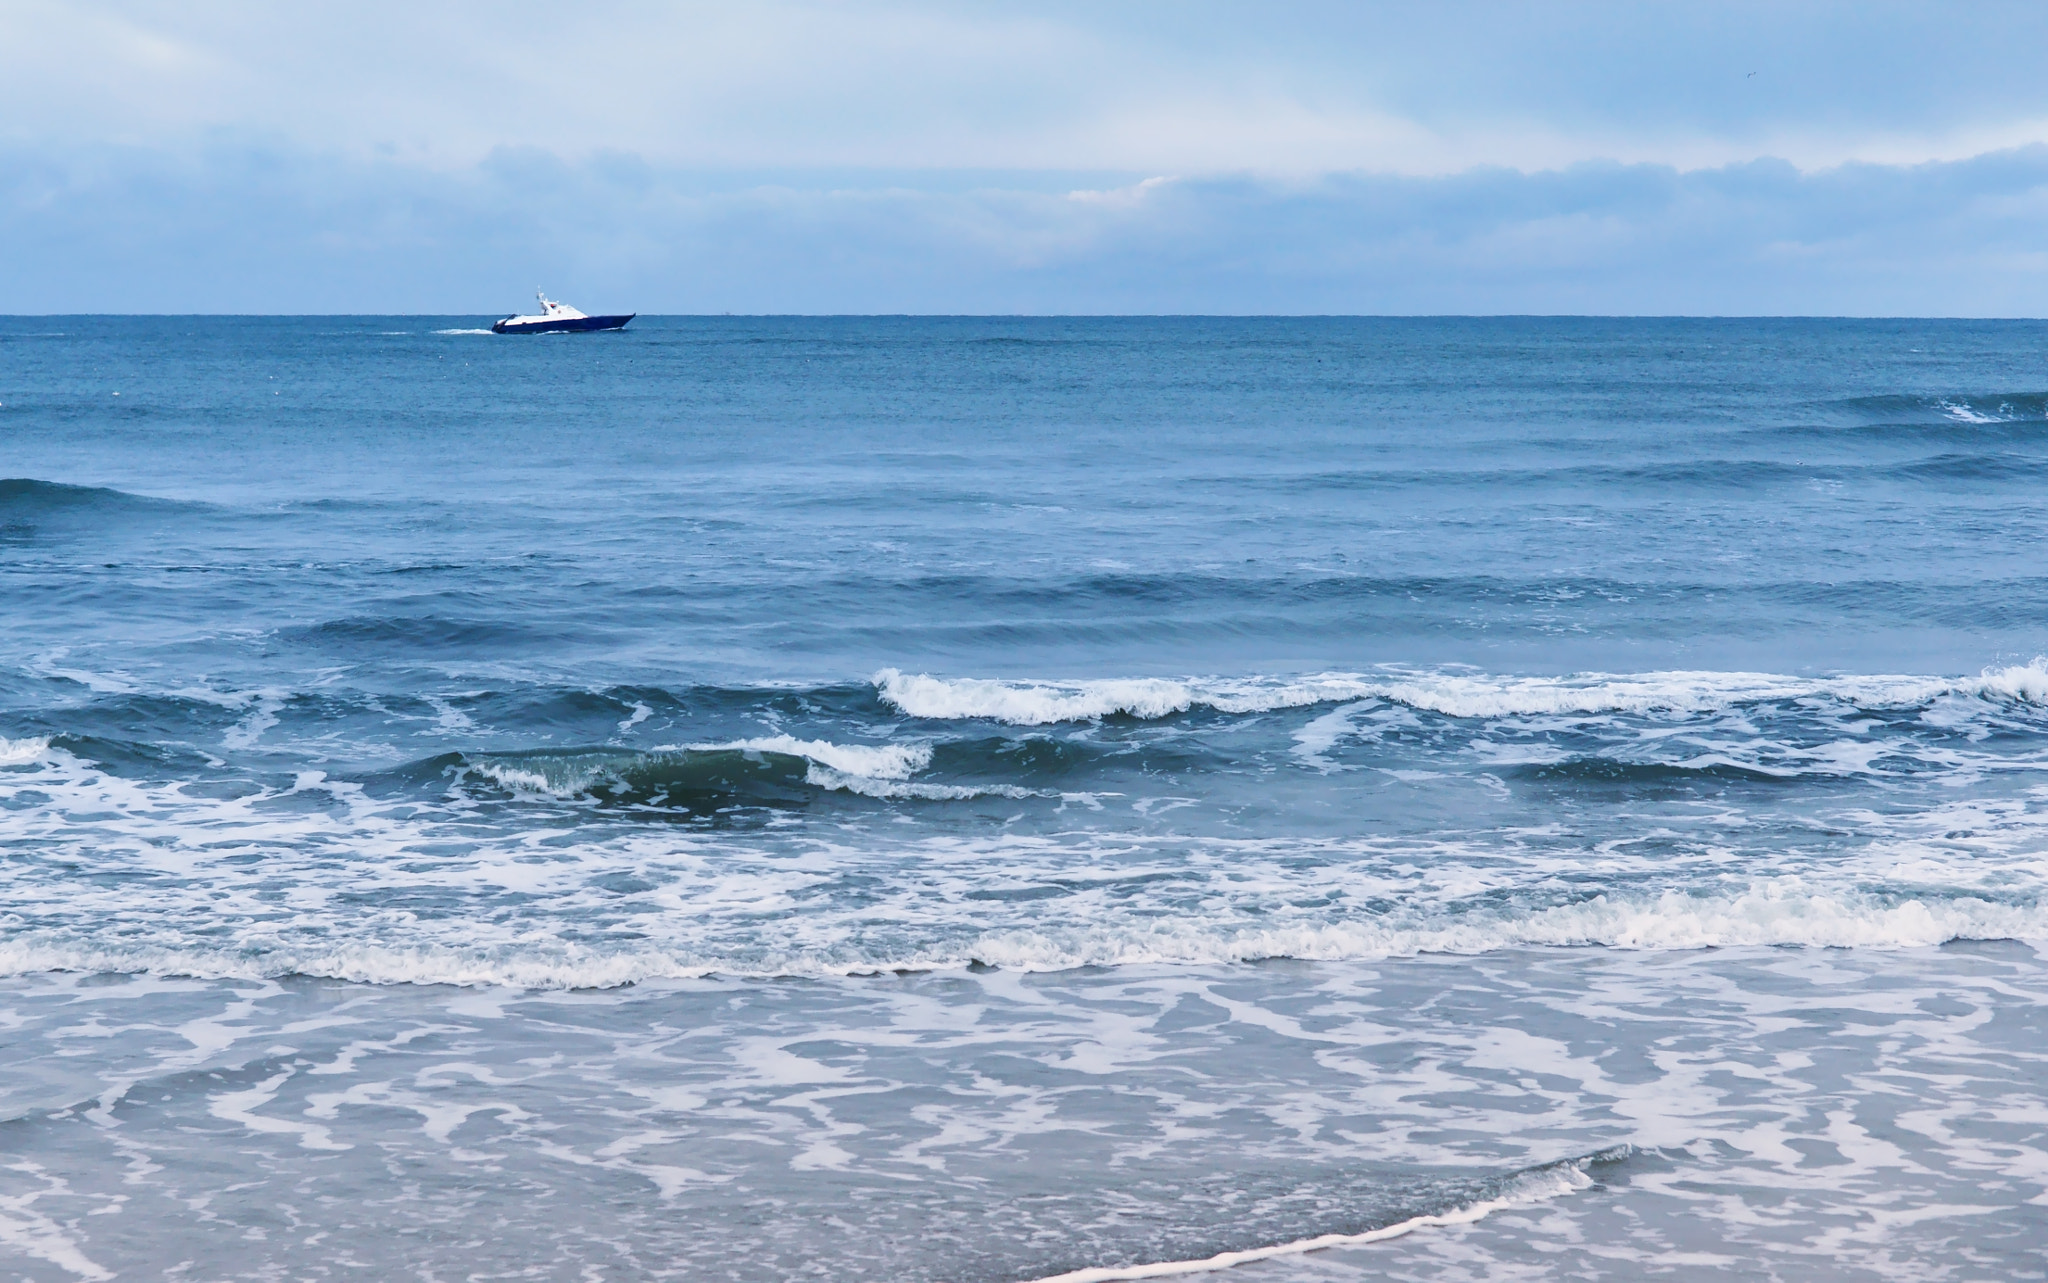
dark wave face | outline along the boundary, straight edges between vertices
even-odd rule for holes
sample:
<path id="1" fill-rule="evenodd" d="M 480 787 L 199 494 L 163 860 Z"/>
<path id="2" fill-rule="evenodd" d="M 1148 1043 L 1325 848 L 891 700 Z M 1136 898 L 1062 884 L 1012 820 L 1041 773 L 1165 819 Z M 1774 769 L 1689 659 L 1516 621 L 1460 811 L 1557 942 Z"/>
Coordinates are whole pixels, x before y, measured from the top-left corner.
<path id="1" fill-rule="evenodd" d="M 1837 321 L 640 319 L 624 333 L 508 342 L 469 318 L 0 320 L 0 1020 L 1 1251 L 82 1278 L 191 1265 L 192 1277 L 316 1277 L 348 1251 L 365 1276 L 651 1276 L 682 1260 L 717 1278 L 1007 1279 L 1343 1240 L 1367 1275 L 1396 1231 L 1453 1230 L 1474 1276 L 1556 1273 L 1555 1243 L 1625 1244 L 1643 1274 L 1697 1267 L 1702 1223 L 1731 1273 L 1768 1278 L 1789 1259 L 1937 1278 L 1954 1241 L 1987 1276 L 2038 1273 L 2038 1144 L 1983 1140 L 2040 1113 L 2038 942 L 2048 935 L 2048 405 L 2041 324 Z M 1871 1242 L 1792 1226 L 1865 1224 L 1867 1209 L 1970 1207 L 1981 1221 L 1899 1218 Z M 1911 1119 L 1870 1105 L 1878 1081 L 1910 1083 Z M 1573 1228 L 1529 1247 L 1534 1202 Z"/>

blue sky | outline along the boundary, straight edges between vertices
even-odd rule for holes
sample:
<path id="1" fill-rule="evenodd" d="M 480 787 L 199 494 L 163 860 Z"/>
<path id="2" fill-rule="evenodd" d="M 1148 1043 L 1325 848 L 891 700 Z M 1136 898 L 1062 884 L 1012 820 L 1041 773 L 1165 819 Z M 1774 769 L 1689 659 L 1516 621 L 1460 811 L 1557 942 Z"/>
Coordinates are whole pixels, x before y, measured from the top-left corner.
<path id="1" fill-rule="evenodd" d="M 658 312 L 1229 312 L 2042 315 L 2048 276 L 2048 6 L 2008 4 L 779 4 L 170 4 L 9 1 L 0 14 L 0 278 L 8 311 L 506 312 L 542 285 L 588 309 Z"/>

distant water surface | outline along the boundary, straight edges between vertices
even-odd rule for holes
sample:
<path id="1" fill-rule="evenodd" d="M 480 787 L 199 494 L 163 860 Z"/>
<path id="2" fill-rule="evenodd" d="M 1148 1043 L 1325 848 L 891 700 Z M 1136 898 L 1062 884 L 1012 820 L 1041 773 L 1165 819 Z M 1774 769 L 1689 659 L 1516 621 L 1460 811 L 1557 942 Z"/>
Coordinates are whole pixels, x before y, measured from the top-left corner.
<path id="1" fill-rule="evenodd" d="M 2047 1273 L 2048 659 L 2048 324 L 1924 321 L 642 318 L 621 334 L 502 339 L 476 318 L 0 318 L 0 1260 L 18 1277 L 1024 1280 L 1402 1227 L 1412 1234 L 1241 1265 L 1239 1278 L 2033 1277 Z"/>

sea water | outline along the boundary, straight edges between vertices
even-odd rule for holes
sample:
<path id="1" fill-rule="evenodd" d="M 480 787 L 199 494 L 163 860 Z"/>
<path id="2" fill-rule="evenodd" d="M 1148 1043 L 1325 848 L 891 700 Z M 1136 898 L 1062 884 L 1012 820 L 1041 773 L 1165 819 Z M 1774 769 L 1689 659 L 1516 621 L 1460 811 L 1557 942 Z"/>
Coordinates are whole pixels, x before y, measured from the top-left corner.
<path id="1" fill-rule="evenodd" d="M 472 317 L 0 319 L 0 1259 L 21 1279 L 857 1279 L 1004 1283 L 1245 1254 L 1235 1278 L 2019 1278 L 2048 1266 L 2048 490 L 2048 324 L 1923 321 L 642 318 L 621 334 L 498 338 Z"/>

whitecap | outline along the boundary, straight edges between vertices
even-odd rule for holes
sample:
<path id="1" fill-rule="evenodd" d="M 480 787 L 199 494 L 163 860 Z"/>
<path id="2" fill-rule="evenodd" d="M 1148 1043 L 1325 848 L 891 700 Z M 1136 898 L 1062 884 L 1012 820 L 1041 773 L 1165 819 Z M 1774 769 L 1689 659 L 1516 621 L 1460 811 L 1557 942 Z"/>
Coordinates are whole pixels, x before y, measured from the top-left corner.
<path id="1" fill-rule="evenodd" d="M 1000 797 L 1010 799 L 1059 796 L 1054 793 L 1011 785 L 952 785 L 887 778 L 852 775 L 813 765 L 807 773 L 806 782 L 820 788 L 845 791 L 883 799 L 908 799 L 942 801 L 970 800 L 983 797 Z"/>
<path id="2" fill-rule="evenodd" d="M 799 740 L 787 734 L 720 743 L 695 744 L 687 746 L 691 751 L 719 751 L 734 750 L 777 753 L 806 759 L 843 775 L 872 779 L 901 780 L 929 766 L 932 748 L 923 744 L 846 745 L 817 740 Z"/>
<path id="3" fill-rule="evenodd" d="M 0 737 L 0 766 L 32 763 L 40 759 L 49 747 L 48 737 L 34 737 L 11 739 Z"/>
<path id="4" fill-rule="evenodd" d="M 2001 418 L 1995 415 L 1987 415 L 1966 404 L 1946 399 L 1940 399 L 1936 406 L 1952 419 L 1958 422 L 1974 425 L 1987 425 L 2002 422 Z"/>
<path id="5" fill-rule="evenodd" d="M 540 923 L 493 933 L 472 922 L 467 944 L 421 934 L 409 944 L 372 925 L 360 940 L 292 940 L 259 931 L 232 948 L 190 938 L 92 940 L 66 931 L 27 932 L 0 943 L 0 975 L 73 971 L 255 980 L 298 975 L 363 982 L 556 989 L 606 988 L 647 981 L 706 977 L 817 977 L 990 966 L 1018 972 L 1047 972 L 1089 967 L 1228 964 L 1281 959 L 1326 962 L 1373 960 L 1434 954 L 1479 955 L 1520 948 L 1608 948 L 1648 953 L 1756 946 L 1898 950 L 1965 940 L 2048 940 L 2048 910 L 1979 896 L 1886 896 L 1853 887 L 1823 887 L 1792 877 L 1762 880 L 1737 893 L 1614 894 L 1517 913 L 1403 913 L 1274 924 L 1227 911 L 1143 917 L 1080 904 L 1062 913 L 1063 925 L 997 928 L 966 936 L 940 925 L 924 939 L 874 937 L 879 906 L 852 911 L 830 923 L 792 924 L 777 939 L 672 941 L 599 946 L 561 938 Z M 772 908 L 759 887 L 744 893 L 749 914 Z"/>
<path id="6" fill-rule="evenodd" d="M 1124 716 L 1153 720 L 1203 707 L 1230 713 L 1253 713 L 1373 698 L 1460 719 L 1613 714 L 1693 714 L 1764 702 L 1824 699 L 1868 710 L 1915 708 L 1948 695 L 2048 704 L 2048 661 L 2038 659 L 2028 665 L 1985 670 L 1976 677 L 1884 675 L 1809 678 L 1765 673 L 1673 670 L 1632 674 L 1593 673 L 1524 677 L 1386 669 L 1376 673 L 1325 673 L 1295 678 L 1141 678 L 1071 681 L 947 678 L 883 668 L 872 679 L 880 697 L 909 716 L 932 719 L 986 719 L 1016 725 L 1040 725 Z"/>
<path id="7" fill-rule="evenodd" d="M 1256 679 L 1246 681 L 1139 678 L 1073 682 L 948 679 L 884 668 L 872 679 L 883 699 L 911 716 L 935 719 L 983 718 L 1018 725 L 1040 725 L 1124 715 L 1148 720 L 1185 712 L 1198 705 L 1228 712 L 1260 712 L 1356 698 L 1375 693 L 1375 682 L 1354 675 L 1332 674 L 1287 681 Z"/>

